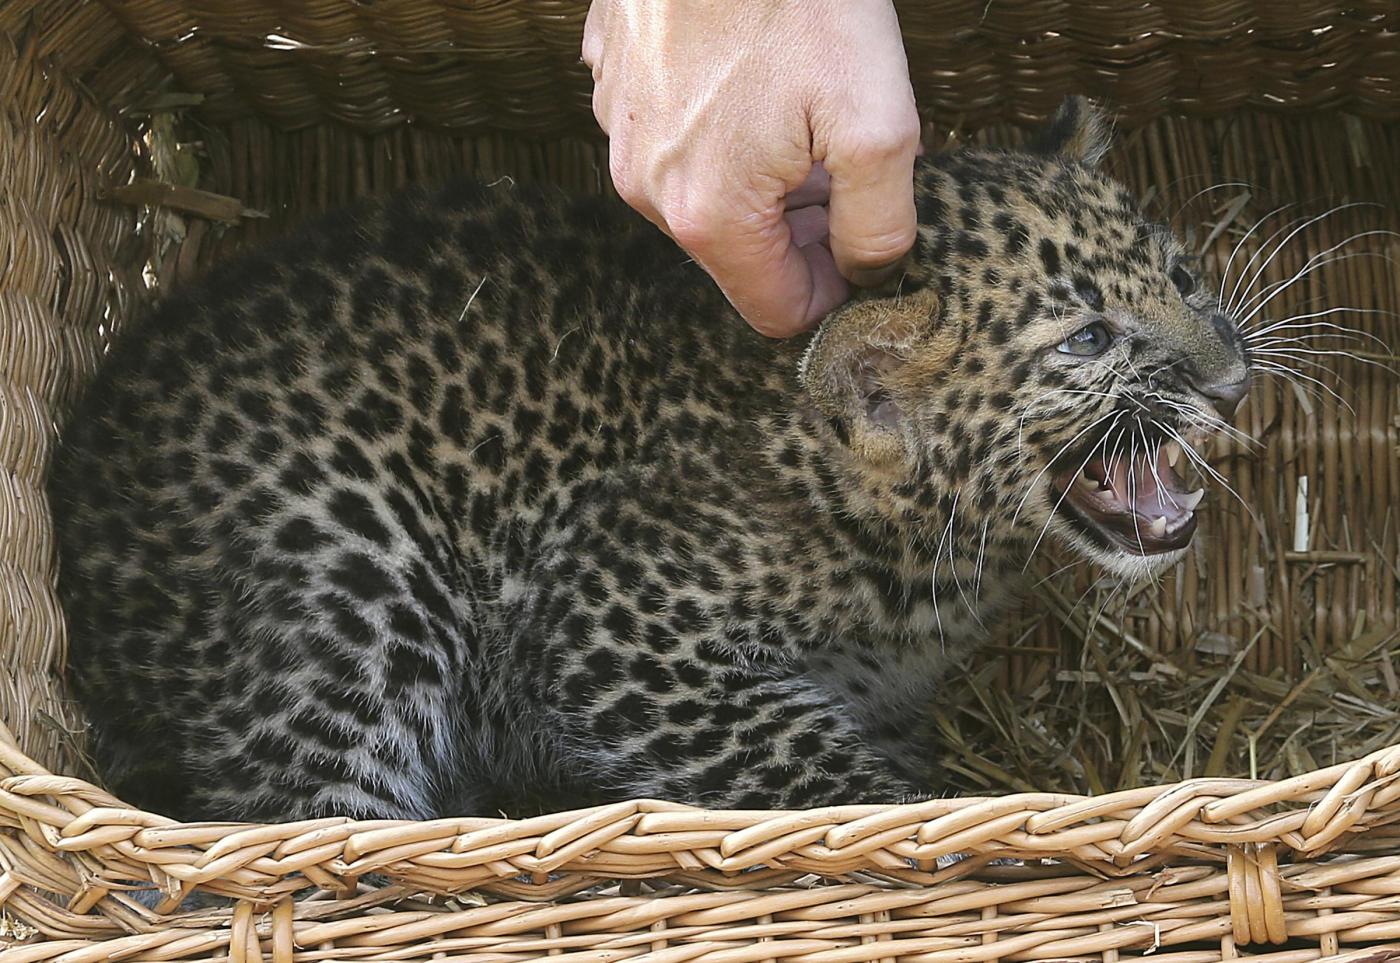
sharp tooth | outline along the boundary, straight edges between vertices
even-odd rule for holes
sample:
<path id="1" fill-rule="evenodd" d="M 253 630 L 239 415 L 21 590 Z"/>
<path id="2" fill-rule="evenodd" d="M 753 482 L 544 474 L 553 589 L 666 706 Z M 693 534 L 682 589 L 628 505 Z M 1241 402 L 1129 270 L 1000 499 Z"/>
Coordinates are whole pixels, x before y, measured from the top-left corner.
<path id="1" fill-rule="evenodd" d="M 1182 454 L 1181 446 L 1178 442 L 1172 441 L 1165 445 L 1169 465 L 1175 467 L 1179 460 Z"/>
<path id="2" fill-rule="evenodd" d="M 1194 511 L 1204 497 L 1204 489 L 1199 489 L 1183 496 L 1181 500 L 1187 511 Z"/>
<path id="3" fill-rule="evenodd" d="M 1166 535 L 1167 529 L 1167 521 L 1165 516 L 1158 516 L 1149 527 L 1150 532 L 1157 537 L 1162 537 Z"/>
<path id="4" fill-rule="evenodd" d="M 1092 489 L 1097 489 L 1098 485 L 1098 481 L 1091 476 L 1087 469 L 1082 469 L 1076 480 L 1080 483 Z"/>

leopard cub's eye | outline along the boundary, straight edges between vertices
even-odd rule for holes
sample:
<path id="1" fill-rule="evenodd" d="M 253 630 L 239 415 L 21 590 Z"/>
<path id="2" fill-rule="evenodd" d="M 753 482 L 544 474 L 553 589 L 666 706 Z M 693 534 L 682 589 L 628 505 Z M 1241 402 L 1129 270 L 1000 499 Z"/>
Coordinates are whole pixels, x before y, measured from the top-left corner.
<path id="1" fill-rule="evenodd" d="M 1191 294 L 1196 289 L 1197 283 L 1196 278 L 1180 264 L 1173 267 L 1170 273 L 1171 280 L 1179 292 L 1183 297 Z"/>
<path id="2" fill-rule="evenodd" d="M 1082 357 L 1092 357 L 1103 353 L 1110 346 L 1112 339 L 1110 332 L 1102 322 L 1094 322 L 1076 331 L 1058 345 L 1056 350 L 1061 353 Z"/>

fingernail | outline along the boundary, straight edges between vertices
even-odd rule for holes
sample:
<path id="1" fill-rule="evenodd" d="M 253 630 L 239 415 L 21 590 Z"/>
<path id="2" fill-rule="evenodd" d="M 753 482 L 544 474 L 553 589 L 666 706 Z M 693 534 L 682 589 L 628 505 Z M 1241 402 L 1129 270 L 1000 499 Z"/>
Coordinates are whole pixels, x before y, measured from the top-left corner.
<path id="1" fill-rule="evenodd" d="M 900 266 L 899 261 L 879 268 L 865 268 L 853 269 L 847 277 L 854 284 L 864 287 L 870 287 L 877 286 L 887 281 L 896 273 Z"/>

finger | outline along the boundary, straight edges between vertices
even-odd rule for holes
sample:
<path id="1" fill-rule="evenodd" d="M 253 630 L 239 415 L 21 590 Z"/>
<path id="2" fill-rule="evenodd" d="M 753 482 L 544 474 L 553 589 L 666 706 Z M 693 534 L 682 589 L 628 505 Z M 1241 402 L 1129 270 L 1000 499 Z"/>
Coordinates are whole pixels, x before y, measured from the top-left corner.
<path id="1" fill-rule="evenodd" d="M 604 23 L 605 16 L 604 7 L 608 0 L 595 0 L 590 6 L 585 21 L 581 51 L 581 58 L 592 70 L 595 84 L 599 78 L 602 62 Z"/>
<path id="2" fill-rule="evenodd" d="M 828 217 L 825 207 L 818 205 L 807 206 L 786 211 L 784 217 L 788 224 L 791 235 L 791 243 L 800 249 L 810 244 L 828 241 Z"/>
<path id="3" fill-rule="evenodd" d="M 829 194 L 830 177 L 822 164 L 816 163 L 802 183 L 785 196 L 784 202 L 786 209 L 790 209 L 826 204 Z"/>
<path id="4" fill-rule="evenodd" d="M 786 337 L 808 329 L 848 295 L 849 286 L 837 270 L 830 252 L 819 241 L 800 247 L 793 243 L 791 228 L 785 218 L 776 211 L 747 236 L 726 231 L 723 240 L 697 243 L 682 230 L 676 233 L 697 260 L 710 273 L 739 312 L 758 331 L 770 337 Z"/>
<path id="5" fill-rule="evenodd" d="M 831 250 L 841 274 L 860 284 L 877 282 L 912 247 L 917 223 L 913 195 L 913 166 L 918 137 L 918 122 L 911 98 L 907 112 L 884 124 L 873 123 L 863 142 L 846 149 L 833 149 L 824 160 L 831 179 L 829 210 Z"/>
<path id="6" fill-rule="evenodd" d="M 753 328 L 768 337 L 781 338 L 789 337 L 810 329 L 830 311 L 849 297 L 850 285 L 837 269 L 829 249 L 819 241 L 800 248 L 790 244 L 764 272 L 731 273 L 727 264 L 705 265 L 731 302 Z M 751 266 L 745 263 L 740 270 L 746 270 Z"/>
<path id="7" fill-rule="evenodd" d="M 825 242 L 817 242 L 799 248 L 807 262 L 813 281 L 813 294 L 808 306 L 804 328 L 813 326 L 834 309 L 845 303 L 850 298 L 850 284 L 840 273 L 829 248 Z"/>
<path id="8" fill-rule="evenodd" d="M 609 99 L 607 85 L 600 79 L 595 82 L 591 95 L 591 104 L 593 113 L 601 131 L 610 138 L 613 134 L 609 120 Z"/>

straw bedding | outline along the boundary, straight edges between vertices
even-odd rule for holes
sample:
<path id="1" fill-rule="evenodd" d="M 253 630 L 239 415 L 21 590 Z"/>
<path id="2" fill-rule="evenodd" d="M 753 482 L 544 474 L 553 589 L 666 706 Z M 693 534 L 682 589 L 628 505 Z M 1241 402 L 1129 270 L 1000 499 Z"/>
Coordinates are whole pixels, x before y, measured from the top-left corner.
<path id="1" fill-rule="evenodd" d="M 1400 393 L 1387 365 L 1400 338 L 1400 244 L 1381 232 L 1353 241 L 1351 256 L 1306 276 L 1280 300 L 1280 316 L 1342 305 L 1365 311 L 1340 318 L 1383 342 L 1350 345 L 1361 359 L 1317 356 L 1319 385 L 1274 382 L 1257 389 L 1238 422 L 1261 446 L 1218 442 L 1211 459 L 1242 497 L 1212 496 L 1192 557 L 1161 586 L 1125 593 L 1047 559 L 1036 596 L 938 708 L 944 760 L 965 796 L 904 807 L 856 807 L 809 813 L 711 813 L 650 801 L 528 820 L 451 820 L 419 825 L 182 826 L 130 809 L 84 781 L 81 722 L 61 694 L 63 637 L 42 488 L 55 422 L 152 287 L 174 288 L 225 253 L 352 197 L 465 171 L 602 191 L 607 163 L 587 115 L 587 76 L 574 54 L 585 4 L 571 0 L 470 4 L 405 0 L 182 4 L 159 0 L 17 2 L 0 8 L 0 246 L 0 711 L 0 961 L 353 959 L 749 961 L 1104 959 L 1143 953 L 1193 963 L 1253 953 L 1273 961 L 1389 958 L 1400 944 L 1400 685 L 1395 664 L 1400 576 Z M 1104 97 L 1120 115 L 1113 169 L 1183 233 L 1217 273 L 1255 219 L 1296 200 L 1302 213 L 1365 200 L 1315 224 L 1270 263 L 1260 282 L 1281 281 L 1351 234 L 1400 230 L 1400 43 L 1389 3 L 903 3 L 900 7 L 931 148 L 952 137 L 1004 141 L 1072 89 Z M 170 921 L 127 892 L 153 886 L 163 914 L 195 885 L 237 901 Z M 142 206 L 146 180 L 177 187 L 162 210 Z M 313 884 L 318 898 L 293 904 L 287 895 Z M 936 859 L 956 851 L 975 856 L 945 867 Z"/>

